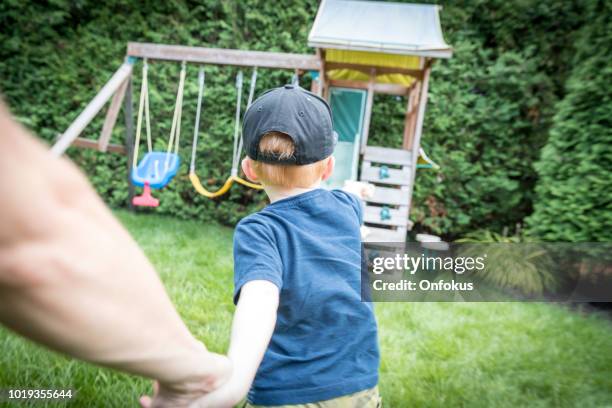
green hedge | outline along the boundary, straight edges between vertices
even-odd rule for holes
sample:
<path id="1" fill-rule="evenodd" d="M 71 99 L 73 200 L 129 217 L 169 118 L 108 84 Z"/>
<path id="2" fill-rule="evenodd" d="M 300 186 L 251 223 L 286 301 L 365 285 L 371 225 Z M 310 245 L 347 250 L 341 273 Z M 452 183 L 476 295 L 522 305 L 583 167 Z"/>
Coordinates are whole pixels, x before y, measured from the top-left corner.
<path id="1" fill-rule="evenodd" d="M 445 4 L 441 17 L 447 41 L 455 47 L 454 59 L 435 62 L 422 143 L 432 158 L 442 166 L 441 172 L 421 171 L 417 176 L 413 213 L 417 230 L 427 230 L 453 237 L 482 227 L 498 230 L 522 221 L 532 210 L 536 174 L 533 166 L 547 138 L 557 100 L 562 97 L 569 66 L 564 63 L 573 53 L 574 32 L 584 25 L 587 1 L 545 3 L 534 0 L 516 2 L 467 0 Z M 317 1 L 190 1 L 155 2 L 58 0 L 44 4 L 8 0 L 0 3 L 0 88 L 20 120 L 49 142 L 63 131 L 122 61 L 127 41 L 137 41 L 290 52 L 313 52 L 307 48 L 307 36 L 317 9 Z M 235 68 L 207 66 L 207 89 L 198 158 L 200 178 L 212 187 L 217 186 L 228 176 L 232 146 Z M 195 194 L 186 176 L 187 166 L 185 162 L 177 179 L 158 195 L 162 203 L 157 212 L 193 219 L 214 219 L 230 224 L 266 203 L 264 194 L 237 186 L 223 199 L 209 200 Z M 70 154 L 85 170 L 96 187 L 111 206 L 125 206 L 127 193 L 125 157 L 73 149 Z M 161 149 L 169 132 L 180 64 L 151 63 L 150 77 L 153 136 Z M 381 96 L 375 101 L 370 144 L 400 145 L 405 99 Z M 186 87 L 181 150 L 184 160 L 188 159 L 197 90 L 196 67 L 190 65 Z M 287 71 L 261 70 L 258 91 L 287 82 L 292 74 Z M 82 135 L 95 138 L 100 132 L 103 114 Z M 122 142 L 124 123 L 120 120 L 113 134 L 114 142 Z M 134 95 L 137 103 L 139 80 L 138 64 Z"/>
<path id="2" fill-rule="evenodd" d="M 612 241 L 612 89 L 610 82 L 612 75 L 610 60 L 612 53 L 612 3 L 602 1 L 593 3 L 589 11 L 589 24 L 582 29 L 576 45 L 577 52 L 572 61 L 574 66 L 567 84 L 567 94 L 559 104 L 549 138 L 536 165 L 539 178 L 536 190 L 537 196 L 534 214 L 528 219 L 529 233 L 550 241 Z"/>

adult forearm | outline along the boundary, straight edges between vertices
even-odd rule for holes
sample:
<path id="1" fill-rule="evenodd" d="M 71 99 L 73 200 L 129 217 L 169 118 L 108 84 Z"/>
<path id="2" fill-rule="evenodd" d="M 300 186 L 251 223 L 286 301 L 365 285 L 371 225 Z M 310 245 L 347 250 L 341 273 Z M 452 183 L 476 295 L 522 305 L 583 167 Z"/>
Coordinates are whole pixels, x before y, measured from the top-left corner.
<path id="1" fill-rule="evenodd" d="M 176 313 L 150 265 L 129 241 L 117 242 L 116 237 L 82 217 L 77 217 L 78 223 L 71 221 L 64 224 L 63 236 L 41 241 L 35 244 L 24 244 L 14 249 L 15 272 L 28 278 L 17 285 L 3 286 L 0 290 L 0 320 L 16 331 L 48 346 L 79 358 L 159 379 L 163 382 L 176 382 L 198 373 L 207 354 L 203 346 L 191 336 Z M 67 237 L 70 231 L 77 228 L 87 236 L 95 237 L 96 245 L 90 245 L 90 238 L 75 241 Z M 72 253 L 64 253 L 67 247 L 74 249 Z"/>
<path id="2" fill-rule="evenodd" d="M 152 266 L 129 235 L 115 219 L 78 170 L 66 160 L 53 158 L 43 146 L 12 120 L 9 114 L 0 102 L 0 213 L 0 322 L 23 334 L 52 348 L 83 359 L 158 379 L 163 382 L 174 382 L 197 376 L 204 370 L 211 370 L 202 363 L 209 355 L 203 346 L 193 338 L 177 314 Z"/>

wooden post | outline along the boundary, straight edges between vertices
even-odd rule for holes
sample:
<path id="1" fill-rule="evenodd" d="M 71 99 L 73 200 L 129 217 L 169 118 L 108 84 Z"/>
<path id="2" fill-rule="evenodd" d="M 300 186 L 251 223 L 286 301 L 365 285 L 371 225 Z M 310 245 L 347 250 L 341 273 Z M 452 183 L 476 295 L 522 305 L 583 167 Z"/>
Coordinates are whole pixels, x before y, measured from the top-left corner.
<path id="1" fill-rule="evenodd" d="M 98 141 L 98 151 L 105 152 L 107 151 L 113 129 L 117 119 L 117 117 L 125 95 L 128 82 L 130 77 L 128 77 L 121 85 L 114 95 L 106 115 L 100 137 Z"/>
<path id="2" fill-rule="evenodd" d="M 319 80 L 317 79 L 313 79 L 311 83 L 311 86 L 310 91 L 315 94 L 320 96 L 321 95 L 320 92 Z"/>
<path id="3" fill-rule="evenodd" d="M 320 68 L 318 72 L 318 76 L 317 80 L 313 79 L 311 83 L 311 92 L 314 93 L 319 96 L 322 96 L 322 79 L 321 77 L 324 73 L 324 61 L 322 60 L 321 53 L 319 49 L 316 50 L 316 55 L 320 60 Z"/>
<path id="4" fill-rule="evenodd" d="M 412 110 L 412 103 L 414 95 L 414 87 L 408 95 L 408 99 L 406 107 L 404 122 L 403 141 L 402 148 L 408 150 L 412 139 L 412 134 L 410 125 L 410 121 Z"/>
<path id="5" fill-rule="evenodd" d="M 420 91 L 417 116 L 415 130 L 415 134 L 412 149 L 413 151 L 417 151 L 418 155 L 418 150 L 420 146 L 420 142 L 424 120 L 427 102 L 429 81 L 431 70 L 431 64 L 428 63 L 426 67 L 422 83 L 420 89 Z M 416 167 L 416 161 L 412 164 Z"/>
<path id="6" fill-rule="evenodd" d="M 370 73 L 370 78 L 368 83 L 366 99 L 366 103 L 364 115 L 363 132 L 361 140 L 361 153 L 363 154 L 367 145 L 369 134 L 369 130 L 371 121 L 371 117 L 373 104 L 374 91 L 374 87 L 376 75 L 376 70 L 372 69 Z"/>
<path id="7" fill-rule="evenodd" d="M 126 83 L 126 87 L 124 103 L 125 129 L 126 130 L 125 137 L 125 148 L 127 160 L 127 171 L 128 193 L 128 208 L 132 210 L 134 209 L 132 202 L 132 200 L 135 194 L 135 188 L 131 179 L 134 145 L 133 109 L 133 90 L 131 77 L 128 77 Z"/>
<path id="8" fill-rule="evenodd" d="M 420 93 L 422 82 L 418 80 L 412 87 L 409 95 L 404 124 L 403 149 L 410 150 L 414 140 L 416 120 L 420 97 Z"/>
<path id="9" fill-rule="evenodd" d="M 118 89 L 131 74 L 133 66 L 130 62 L 126 62 L 119 68 L 99 92 L 79 115 L 50 150 L 54 156 L 61 156 L 66 150 L 80 134 Z"/>
<path id="10" fill-rule="evenodd" d="M 329 83 L 327 77 L 327 73 L 325 59 L 325 49 L 317 49 L 320 58 L 321 68 L 319 78 L 319 86 L 320 88 L 319 95 L 329 102 Z"/>
<path id="11" fill-rule="evenodd" d="M 411 147 L 412 153 L 412 161 L 411 166 L 412 166 L 410 187 L 409 192 L 409 203 L 412 203 L 412 198 L 417 167 L 417 163 L 419 155 L 420 143 L 427 101 L 428 91 L 428 87 L 431 69 L 431 64 L 426 62 L 426 66 L 420 92 L 418 106 L 418 110 L 416 122 L 414 139 Z"/>

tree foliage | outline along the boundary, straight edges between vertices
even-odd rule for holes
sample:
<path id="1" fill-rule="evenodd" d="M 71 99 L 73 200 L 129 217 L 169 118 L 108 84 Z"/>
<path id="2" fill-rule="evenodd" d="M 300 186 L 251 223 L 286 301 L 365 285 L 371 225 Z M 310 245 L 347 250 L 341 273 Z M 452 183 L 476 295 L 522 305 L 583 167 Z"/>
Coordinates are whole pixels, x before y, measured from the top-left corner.
<path id="1" fill-rule="evenodd" d="M 541 156 L 535 167 L 539 176 L 534 214 L 528 219 L 529 231 L 534 235 L 550 241 L 612 241 L 612 198 L 611 194 L 612 180 L 612 89 L 610 85 L 612 70 L 610 59 L 612 52 L 612 3 L 603 1 L 592 3 L 588 11 L 589 23 L 581 29 L 576 45 L 577 51 L 572 61 L 573 70 L 566 84 L 566 95 L 558 105 L 548 141 L 542 150 Z"/>
<path id="2" fill-rule="evenodd" d="M 555 117 L 555 134 L 562 134 L 562 117 L 582 115 L 586 124 L 597 105 L 585 102 L 562 114 L 564 103 L 556 103 L 580 84 L 566 84 L 570 68 L 572 78 L 580 73 L 566 62 L 576 53 L 575 38 L 588 24 L 605 33 L 604 18 L 587 19 L 588 0 L 558 2 L 485 0 L 463 0 L 445 5 L 441 13 L 446 39 L 455 49 L 454 58 L 434 63 L 422 143 L 431 157 L 442 166 L 441 172 L 421 171 L 417 176 L 412 214 L 418 229 L 455 237 L 483 227 L 495 230 L 521 222 L 532 210 L 537 176 L 534 166 Z M 307 48 L 307 36 L 318 6 L 316 1 L 188 1 L 156 2 L 61 0 L 44 3 L 7 0 L 0 3 L 0 87 L 18 118 L 49 143 L 64 130 L 123 60 L 127 41 L 136 41 L 289 52 L 313 52 Z M 184 162 L 178 177 L 158 194 L 162 206 L 156 211 L 192 219 L 214 219 L 230 224 L 266 203 L 264 194 L 237 186 L 222 199 L 210 200 L 196 195 L 186 176 L 197 91 L 197 67 L 189 66 L 186 86 L 181 151 Z M 234 84 L 235 68 L 208 66 L 206 95 L 198 153 L 198 173 L 207 187 L 219 186 L 228 175 L 231 159 L 235 94 Z M 69 153 L 82 167 L 110 206 L 125 206 L 127 196 L 126 157 L 74 149 Z M 153 135 L 157 148 L 163 148 L 169 132 L 180 64 L 156 62 L 149 66 Z M 371 145 L 401 146 L 404 98 L 376 97 L 371 127 Z M 280 70 L 260 70 L 257 92 L 288 82 L 292 73 Z M 83 137 L 96 138 L 101 130 L 102 114 L 84 132 Z M 113 142 L 123 142 L 124 124 L 120 119 L 113 134 Z M 134 101 L 136 106 L 140 82 L 139 63 L 134 82 Z M 546 185 L 545 159 L 543 154 L 538 170 Z M 550 199 L 541 186 L 537 194 L 544 203 Z M 588 56 L 595 48 L 588 48 L 581 55 Z"/>

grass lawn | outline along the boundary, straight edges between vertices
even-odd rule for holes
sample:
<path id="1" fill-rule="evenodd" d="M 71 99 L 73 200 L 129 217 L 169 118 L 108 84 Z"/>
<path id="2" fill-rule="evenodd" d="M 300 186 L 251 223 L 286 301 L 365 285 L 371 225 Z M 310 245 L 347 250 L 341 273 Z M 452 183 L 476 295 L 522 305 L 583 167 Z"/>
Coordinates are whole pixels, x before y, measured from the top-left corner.
<path id="1" fill-rule="evenodd" d="M 511 303 L 454 304 L 450 303 L 382 303 L 376 305 L 382 356 L 380 387 L 385 407 L 593 407 L 612 406 L 612 324 L 602 317 L 581 314 L 556 305 Z M 118 212 L 118 216 L 135 237 L 157 268 L 178 310 L 193 333 L 214 351 L 223 352 L 227 349 L 232 313 L 232 229 L 214 225 L 180 221 L 153 215 L 140 215 Z M 72 360 L 47 351 L 0 328 L 0 388 L 71 388 L 77 390 L 77 399 L 70 405 L 77 407 L 118 407 L 135 406 L 139 395 L 151 389 L 148 381 Z M 30 406 L 43 407 L 42 402 Z"/>

